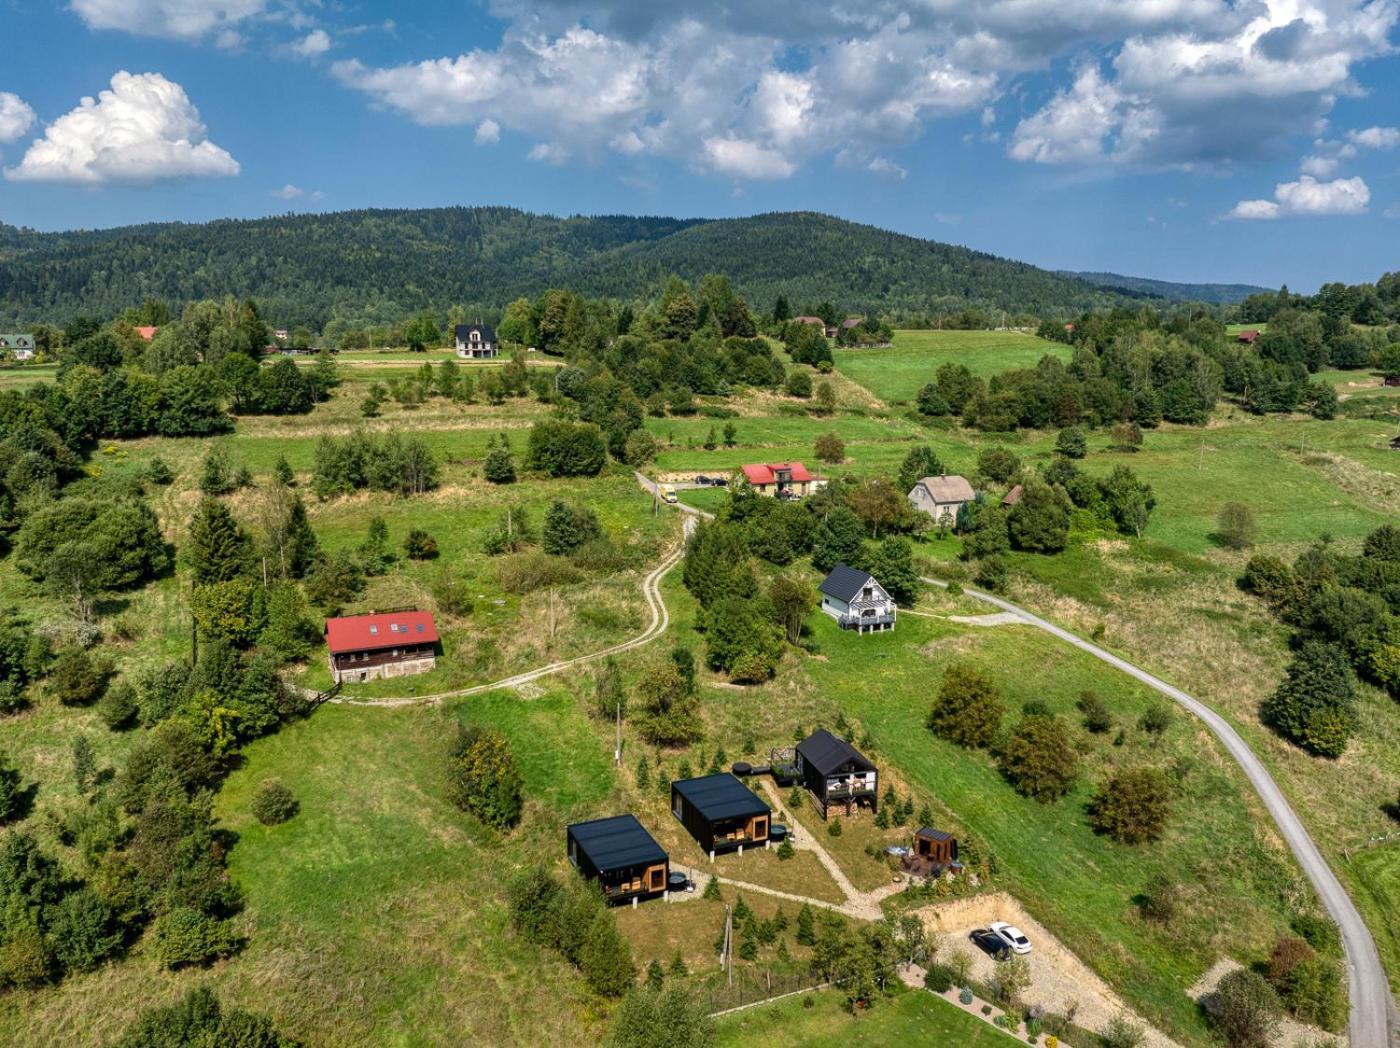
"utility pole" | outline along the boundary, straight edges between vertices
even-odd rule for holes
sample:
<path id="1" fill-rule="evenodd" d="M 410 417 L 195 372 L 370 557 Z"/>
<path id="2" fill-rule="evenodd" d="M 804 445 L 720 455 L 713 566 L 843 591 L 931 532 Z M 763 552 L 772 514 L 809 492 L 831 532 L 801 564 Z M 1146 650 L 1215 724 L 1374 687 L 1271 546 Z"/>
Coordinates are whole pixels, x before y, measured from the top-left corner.
<path id="1" fill-rule="evenodd" d="M 620 765 L 622 741 L 621 736 L 621 722 L 622 700 L 621 692 L 619 691 L 618 699 L 616 709 L 616 732 L 615 755 L 615 764 Z"/>

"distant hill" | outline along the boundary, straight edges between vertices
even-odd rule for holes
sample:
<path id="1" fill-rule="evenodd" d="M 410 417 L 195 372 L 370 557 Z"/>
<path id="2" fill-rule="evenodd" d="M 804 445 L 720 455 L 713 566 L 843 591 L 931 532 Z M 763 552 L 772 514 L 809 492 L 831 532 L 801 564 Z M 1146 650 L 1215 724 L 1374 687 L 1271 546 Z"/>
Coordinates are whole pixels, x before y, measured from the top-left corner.
<path id="1" fill-rule="evenodd" d="M 1228 305 L 1239 303 L 1252 294 L 1274 290 L 1246 284 L 1182 283 L 1134 277 L 1104 272 L 1058 271 L 1063 275 L 1074 278 L 1107 290 L 1141 294 L 1166 299 Z"/>
<path id="2" fill-rule="evenodd" d="M 453 207 L 411 210 L 368 210 L 188 224 L 154 224 L 95 231 L 41 233 L 0 225 L 0 325 L 63 321 L 80 314 L 107 317 L 150 296 L 176 304 L 230 293 L 255 298 L 267 318 L 282 326 L 303 323 L 319 328 L 333 318 L 390 322 L 424 309 L 443 311 L 456 302 L 485 313 L 550 287 L 569 287 L 594 295 L 628 299 L 652 293 L 671 272 L 693 280 L 707 272 L 726 272 L 755 307 L 766 311 L 781 292 L 796 306 L 829 300 L 846 309 L 927 312 L 970 307 L 1058 317 L 1154 294 L 1125 285 L 1109 288 L 975 250 L 902 235 L 816 213 L 777 213 L 723 220 L 612 216 L 562 218 L 510 209 Z"/>

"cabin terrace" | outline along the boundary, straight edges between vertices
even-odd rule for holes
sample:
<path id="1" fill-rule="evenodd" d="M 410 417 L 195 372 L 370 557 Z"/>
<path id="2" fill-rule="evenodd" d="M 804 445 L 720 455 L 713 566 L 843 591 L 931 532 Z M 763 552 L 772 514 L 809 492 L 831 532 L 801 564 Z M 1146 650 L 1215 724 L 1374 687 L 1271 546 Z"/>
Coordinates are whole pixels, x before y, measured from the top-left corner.
<path id="1" fill-rule="evenodd" d="M 440 639 L 431 613 L 419 611 L 400 611 L 328 619 L 325 628 L 330 670 L 334 681 L 353 683 L 426 672 L 434 668 Z"/>
<path id="2" fill-rule="evenodd" d="M 838 563 L 819 586 L 822 612 L 833 618 L 844 629 L 854 629 L 861 633 L 894 630 L 897 614 L 896 602 L 871 574 Z"/>
<path id="3" fill-rule="evenodd" d="M 863 807 L 873 812 L 877 810 L 878 774 L 876 766 L 846 741 L 821 728 L 796 746 L 796 764 L 799 778 L 825 821 L 832 806 L 838 807 L 848 816 Z"/>

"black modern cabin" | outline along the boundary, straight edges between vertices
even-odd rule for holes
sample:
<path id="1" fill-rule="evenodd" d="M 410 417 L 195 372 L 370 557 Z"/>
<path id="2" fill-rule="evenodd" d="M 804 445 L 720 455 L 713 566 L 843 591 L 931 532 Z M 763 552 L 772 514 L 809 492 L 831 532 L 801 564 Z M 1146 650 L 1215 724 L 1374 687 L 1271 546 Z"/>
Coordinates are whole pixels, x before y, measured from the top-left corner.
<path id="1" fill-rule="evenodd" d="M 669 866 L 668 855 L 633 815 L 627 814 L 573 824 L 567 827 L 568 858 L 585 878 L 597 881 L 610 902 L 620 902 L 663 894 L 667 889 Z"/>
<path id="2" fill-rule="evenodd" d="M 730 851 L 748 845 L 764 844 L 769 838 L 770 807 L 729 772 L 672 782 L 671 810 L 706 852 Z"/>
<path id="3" fill-rule="evenodd" d="M 878 800 L 878 772 L 874 764 L 847 742 L 823 729 L 819 729 L 796 746 L 796 758 L 799 780 L 812 797 L 819 812 L 825 820 L 832 806 L 839 807 L 848 817 L 856 808 L 866 807 L 872 812 L 876 811 Z"/>

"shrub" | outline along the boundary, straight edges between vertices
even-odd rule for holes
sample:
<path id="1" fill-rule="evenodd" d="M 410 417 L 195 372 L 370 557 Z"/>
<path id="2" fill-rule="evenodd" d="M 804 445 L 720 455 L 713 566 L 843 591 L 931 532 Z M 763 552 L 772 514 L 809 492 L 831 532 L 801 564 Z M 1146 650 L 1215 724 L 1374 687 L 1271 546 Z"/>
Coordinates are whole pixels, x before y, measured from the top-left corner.
<path id="1" fill-rule="evenodd" d="M 0 750 L 0 824 L 6 823 L 20 813 L 25 797 L 25 791 L 21 786 L 20 774 L 8 757 Z"/>
<path id="2" fill-rule="evenodd" d="M 269 1018 L 252 1012 L 222 1007 L 216 995 L 208 986 L 192 987 L 177 1003 L 144 1009 L 114 1044 L 112 1048 L 172 1048 L 176 1046 L 219 1045 L 241 1048 L 294 1048 L 295 1043 L 279 1034 Z"/>
<path id="3" fill-rule="evenodd" d="M 580 949 L 578 963 L 585 980 L 594 992 L 605 996 L 619 997 L 633 986 L 635 975 L 630 946 L 619 931 L 612 911 L 600 906 L 589 926 Z"/>
<path id="4" fill-rule="evenodd" d="M 251 812 L 261 824 L 269 826 L 285 822 L 295 814 L 299 805 L 291 790 L 277 778 L 270 778 L 262 782 L 255 792 L 251 804 Z"/>
<path id="5" fill-rule="evenodd" d="M 1076 707 L 1083 715 L 1083 722 L 1086 729 L 1095 734 L 1105 734 L 1113 728 L 1113 718 L 1108 706 L 1095 692 L 1087 690 L 1081 693 L 1076 703 Z"/>
<path id="6" fill-rule="evenodd" d="M 998 554 L 993 554 L 982 558 L 979 562 L 974 578 L 974 583 L 985 590 L 996 593 L 1005 592 L 1009 576 L 1009 568 L 1005 558 Z"/>
<path id="7" fill-rule="evenodd" d="M 831 819 L 827 826 L 827 832 L 829 836 L 834 838 L 842 836 L 843 830 L 842 822 L 839 816 Z"/>
<path id="8" fill-rule="evenodd" d="M 981 1008 L 981 1013 L 985 1016 L 989 1016 L 992 1011 L 992 1007 L 988 1004 L 984 1004 Z"/>
<path id="9" fill-rule="evenodd" d="M 1257 531 L 1257 527 L 1250 506 L 1239 502 L 1230 502 L 1223 505 L 1218 513 L 1216 534 L 1219 541 L 1229 549 L 1238 550 L 1246 549 L 1253 545 Z"/>
<path id="10" fill-rule="evenodd" d="M 939 736 L 966 747 L 981 747 L 990 743 L 999 729 L 1004 710 L 1000 692 L 990 678 L 974 667 L 965 663 L 954 663 L 945 670 L 939 693 L 929 716 L 928 727 Z"/>
<path id="11" fill-rule="evenodd" d="M 959 1002 L 965 1006 L 972 1005 L 974 998 L 974 994 L 969 988 L 962 988 L 959 993 Z"/>
<path id="12" fill-rule="evenodd" d="M 1067 729 L 1060 719 L 1051 715 L 1037 714 L 1024 717 L 1001 748 L 998 761 L 1002 774 L 1019 793 L 1043 803 L 1058 800 L 1067 793 L 1077 774 L 1078 760 Z"/>
<path id="13" fill-rule="evenodd" d="M 48 923 L 48 935 L 55 959 L 65 971 L 90 971 L 119 948 L 123 938 L 122 930 L 110 905 L 90 889 L 85 887 L 68 893 L 51 909 L 46 909 L 45 916 Z"/>
<path id="14" fill-rule="evenodd" d="M 1087 453 L 1087 441 L 1083 430 L 1075 425 L 1059 430 L 1055 447 L 1057 453 L 1066 458 L 1075 460 L 1084 458 Z"/>
<path id="15" fill-rule="evenodd" d="M 229 955 L 237 949 L 238 941 L 228 921 L 207 914 L 188 906 L 180 906 L 158 917 L 150 930 L 154 957 L 162 966 L 172 969 L 209 962 Z"/>
<path id="16" fill-rule="evenodd" d="M 1228 974 L 1221 979 L 1216 989 L 1204 1002 L 1207 1014 L 1218 1031 L 1233 1048 L 1264 1048 L 1272 1043 L 1277 1028 L 1279 1003 L 1276 993 L 1259 974 L 1249 969 L 1239 969 Z"/>
<path id="17" fill-rule="evenodd" d="M 1172 785 L 1163 772 L 1152 767 L 1118 772 L 1100 788 L 1090 803 L 1090 823 L 1098 832 L 1105 833 L 1121 843 L 1132 845 L 1159 840 L 1170 813 L 1173 796 Z"/>
<path id="18" fill-rule="evenodd" d="M 456 616 L 463 616 L 471 613 L 474 609 L 474 601 L 471 595 L 471 589 L 465 580 L 445 568 L 440 571 L 431 584 L 430 593 L 439 611 L 445 614 Z"/>
<path id="19" fill-rule="evenodd" d="M 1178 913 L 1180 889 L 1178 885 L 1163 873 L 1153 877 L 1144 888 L 1141 900 L 1141 907 L 1144 917 L 1161 924 L 1167 924 L 1173 921 Z"/>
<path id="20" fill-rule="evenodd" d="M 781 861 L 786 861 L 792 859 L 795 854 L 795 849 L 790 839 L 784 838 L 777 850 L 777 858 Z"/>
<path id="21" fill-rule="evenodd" d="M 135 720 L 138 708 L 136 690 L 130 682 L 122 680 L 109 688 L 97 704 L 97 713 L 107 727 L 115 731 L 122 730 L 130 726 Z"/>
<path id="22" fill-rule="evenodd" d="M 523 783 L 509 743 L 503 734 L 494 728 L 479 725 L 459 726 L 448 758 L 448 779 L 454 803 L 495 829 L 508 829 L 518 823 L 523 807 Z"/>
<path id="23" fill-rule="evenodd" d="M 1320 954 L 1330 957 L 1339 957 L 1343 954 L 1340 933 L 1336 924 L 1326 917 L 1316 914 L 1308 913 L 1297 916 L 1292 923 L 1292 928 Z"/>
<path id="24" fill-rule="evenodd" d="M 844 460 L 845 454 L 845 444 L 835 432 L 828 432 L 819 435 L 815 442 L 814 451 L 816 457 L 819 461 L 827 463 L 838 463 Z"/>
<path id="25" fill-rule="evenodd" d="M 1103 1048 L 1137 1048 L 1144 1042 L 1146 1035 L 1144 1027 L 1136 1023 L 1123 1013 L 1118 1013 L 1110 1022 L 1100 1036 Z"/>
<path id="26" fill-rule="evenodd" d="M 414 560 L 424 560 L 436 558 L 438 554 L 438 545 L 434 537 L 425 530 L 418 528 L 411 528 L 404 540 L 404 549 L 407 556 Z"/>
<path id="27" fill-rule="evenodd" d="M 97 700 L 104 692 L 109 670 L 81 648 L 69 648 L 59 655 L 50 669 L 47 686 L 64 706 L 86 706 Z"/>
<path id="28" fill-rule="evenodd" d="M 945 993 L 953 987 L 953 979 L 951 971 L 944 965 L 934 963 L 927 967 L 924 984 L 926 988 L 935 993 Z"/>
<path id="29" fill-rule="evenodd" d="M 1168 730 L 1172 721 L 1172 712 L 1169 706 L 1162 702 L 1154 702 L 1142 715 L 1139 721 L 1139 727 L 1149 734 L 1160 737 Z"/>
<path id="30" fill-rule="evenodd" d="M 1251 557 L 1237 583 L 1242 590 L 1255 595 L 1276 607 L 1287 604 L 1295 595 L 1297 582 L 1292 569 L 1286 563 L 1276 556 L 1262 554 Z"/>
<path id="31" fill-rule="evenodd" d="M 1355 707 L 1355 677 L 1345 651 L 1333 643 L 1316 640 L 1305 643 L 1296 653 L 1283 681 L 1261 709 L 1263 720 L 1278 733 L 1314 755 L 1336 758 L 1342 754 L 1357 726 Z"/>

